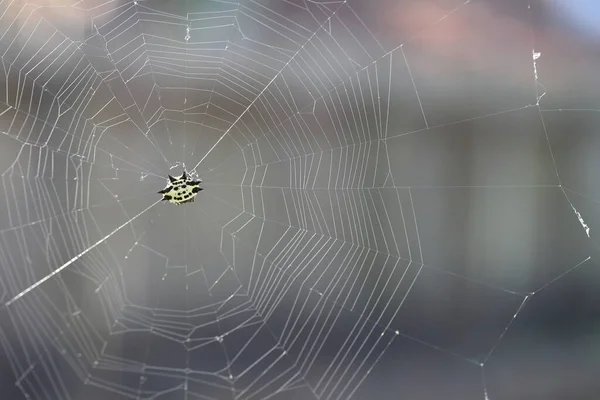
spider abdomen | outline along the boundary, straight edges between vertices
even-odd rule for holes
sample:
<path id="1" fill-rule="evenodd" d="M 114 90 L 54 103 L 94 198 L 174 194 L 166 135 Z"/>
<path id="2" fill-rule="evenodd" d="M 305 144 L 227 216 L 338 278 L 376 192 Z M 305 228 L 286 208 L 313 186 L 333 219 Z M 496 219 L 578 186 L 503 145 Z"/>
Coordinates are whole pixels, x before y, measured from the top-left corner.
<path id="1" fill-rule="evenodd" d="M 174 204 L 184 204 L 194 202 L 197 194 L 203 189 L 198 186 L 202 181 L 199 179 L 195 180 L 188 177 L 184 170 L 183 173 L 179 178 L 175 178 L 168 174 L 169 182 L 166 188 L 158 192 L 159 194 L 163 194 L 162 201 L 168 201 Z"/>

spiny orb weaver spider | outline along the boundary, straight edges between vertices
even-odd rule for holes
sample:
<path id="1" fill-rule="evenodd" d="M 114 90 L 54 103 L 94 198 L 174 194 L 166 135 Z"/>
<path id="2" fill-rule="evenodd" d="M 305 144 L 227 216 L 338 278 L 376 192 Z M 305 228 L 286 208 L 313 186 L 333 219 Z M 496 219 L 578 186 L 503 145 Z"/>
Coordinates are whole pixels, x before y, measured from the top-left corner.
<path id="1" fill-rule="evenodd" d="M 185 169 L 182 175 L 178 179 L 168 174 L 169 183 L 166 188 L 157 192 L 160 194 L 164 194 L 162 200 L 178 205 L 188 203 L 194 202 L 197 193 L 204 189 L 198 187 L 202 180 L 200 179 L 195 180 L 187 176 Z"/>

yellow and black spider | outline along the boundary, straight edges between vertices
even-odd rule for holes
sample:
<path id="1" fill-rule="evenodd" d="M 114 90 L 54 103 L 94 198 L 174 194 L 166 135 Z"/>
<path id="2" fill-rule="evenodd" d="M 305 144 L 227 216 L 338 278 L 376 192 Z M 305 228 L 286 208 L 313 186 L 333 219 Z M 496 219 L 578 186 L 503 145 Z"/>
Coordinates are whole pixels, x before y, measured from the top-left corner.
<path id="1" fill-rule="evenodd" d="M 169 183 L 166 188 L 157 192 L 160 194 L 164 194 L 162 200 L 179 205 L 194 202 L 197 193 L 204 189 L 198 187 L 202 180 L 200 179 L 195 180 L 187 176 L 185 169 L 182 175 L 178 179 L 168 174 Z"/>

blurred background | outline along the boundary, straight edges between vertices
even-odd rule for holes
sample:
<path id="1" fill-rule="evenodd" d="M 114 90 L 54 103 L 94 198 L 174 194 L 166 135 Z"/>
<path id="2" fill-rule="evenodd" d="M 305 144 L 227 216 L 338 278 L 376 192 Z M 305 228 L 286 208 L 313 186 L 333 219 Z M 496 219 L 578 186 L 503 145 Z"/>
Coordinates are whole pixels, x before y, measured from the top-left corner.
<path id="1" fill-rule="evenodd" d="M 599 137 L 600 111 L 600 4 L 591 0 L 239 0 L 7 0 L 0 3 L 0 168 L 2 180 L 0 207 L 0 392 L 9 400 L 118 399 L 447 399 L 451 400 L 596 399 L 600 391 L 600 250 L 595 228 L 600 225 Z M 159 201 L 168 176 L 185 172 L 204 181 L 195 202 L 179 206 Z"/>

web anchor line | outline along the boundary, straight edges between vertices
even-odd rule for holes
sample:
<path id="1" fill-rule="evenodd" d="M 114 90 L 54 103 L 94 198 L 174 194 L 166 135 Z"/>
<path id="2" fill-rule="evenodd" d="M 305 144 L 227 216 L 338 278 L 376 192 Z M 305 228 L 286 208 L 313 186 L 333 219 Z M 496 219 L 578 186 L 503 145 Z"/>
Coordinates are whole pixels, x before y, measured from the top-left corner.
<path id="1" fill-rule="evenodd" d="M 204 160 L 216 147 L 222 140 L 233 128 L 250 109 L 263 94 L 283 72 L 286 68 L 304 48 L 331 19 L 344 5 L 346 2 L 345 0 L 312 34 L 308 39 L 290 58 L 278 72 L 265 86 L 248 106 L 244 110 L 231 125 L 200 160 L 191 171 L 195 173 L 197 168 Z"/>
<path id="2" fill-rule="evenodd" d="M 143 214 L 161 201 L 160 199 L 143 210 L 108 234 L 91 246 L 74 257 L 52 272 L 29 287 L 21 292 L 5 303 L 6 308 L 10 306 L 19 299 L 65 269 L 90 251 L 106 241 L 113 235 L 132 222 Z"/>

